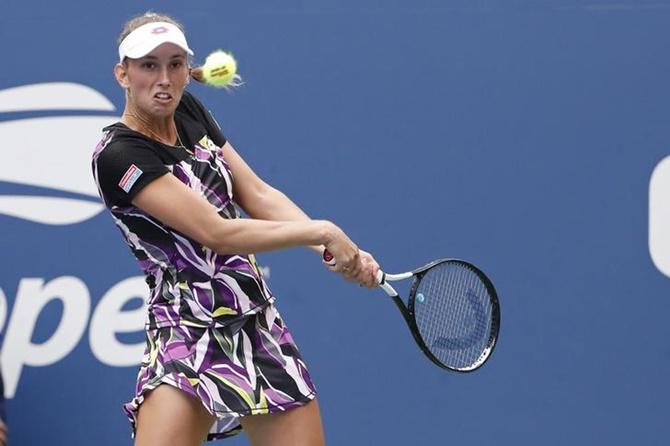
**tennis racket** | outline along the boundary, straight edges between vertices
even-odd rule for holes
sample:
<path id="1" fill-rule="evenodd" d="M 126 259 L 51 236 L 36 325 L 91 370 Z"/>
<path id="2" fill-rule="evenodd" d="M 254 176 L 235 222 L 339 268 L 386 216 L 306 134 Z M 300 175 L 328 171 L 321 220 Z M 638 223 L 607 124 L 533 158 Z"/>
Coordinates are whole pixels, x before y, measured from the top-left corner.
<path id="1" fill-rule="evenodd" d="M 424 354 L 434 363 L 442 368 L 457 372 L 471 372 L 479 368 L 488 360 L 497 342 L 500 324 L 500 313 L 498 297 L 493 284 L 483 272 L 471 263 L 456 259 L 440 259 L 429 263 L 415 270 L 398 274 L 387 274 L 380 270 L 377 275 L 379 286 L 391 297 L 403 316 L 416 342 Z M 407 305 L 389 282 L 399 281 L 413 278 Z M 323 254 L 324 262 L 334 266 L 335 260 L 329 251 L 325 250 Z"/>

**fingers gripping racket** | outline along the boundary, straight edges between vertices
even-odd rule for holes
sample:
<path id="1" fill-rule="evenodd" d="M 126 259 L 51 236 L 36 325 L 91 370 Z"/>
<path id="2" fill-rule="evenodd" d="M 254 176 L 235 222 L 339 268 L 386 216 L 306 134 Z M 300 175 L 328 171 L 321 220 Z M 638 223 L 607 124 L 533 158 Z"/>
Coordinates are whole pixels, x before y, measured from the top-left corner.
<path id="1" fill-rule="evenodd" d="M 379 286 L 391 297 L 403 316 L 416 342 L 422 351 L 432 362 L 441 367 L 455 372 L 471 372 L 482 366 L 490 356 L 497 342 L 500 324 L 500 312 L 497 294 L 492 283 L 482 271 L 472 264 L 462 260 L 452 259 L 440 259 L 412 271 L 396 274 L 387 274 L 380 270 L 377 275 Z M 389 282 L 405 280 L 413 277 L 407 305 Z M 325 262 L 331 265 L 336 264 L 332 254 L 326 250 L 323 256 Z"/>

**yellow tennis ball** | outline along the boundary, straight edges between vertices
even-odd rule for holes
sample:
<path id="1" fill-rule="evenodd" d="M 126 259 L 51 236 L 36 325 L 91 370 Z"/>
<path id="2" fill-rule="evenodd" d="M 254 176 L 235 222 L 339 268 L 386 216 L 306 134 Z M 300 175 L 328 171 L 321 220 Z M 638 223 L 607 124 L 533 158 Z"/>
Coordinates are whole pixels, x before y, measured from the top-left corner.
<path id="1" fill-rule="evenodd" d="M 216 87 L 223 87 L 230 86 L 232 82 L 236 79 L 237 64 L 232 55 L 222 50 L 217 50 L 208 55 L 202 68 L 202 74 L 204 79 L 207 84 Z"/>

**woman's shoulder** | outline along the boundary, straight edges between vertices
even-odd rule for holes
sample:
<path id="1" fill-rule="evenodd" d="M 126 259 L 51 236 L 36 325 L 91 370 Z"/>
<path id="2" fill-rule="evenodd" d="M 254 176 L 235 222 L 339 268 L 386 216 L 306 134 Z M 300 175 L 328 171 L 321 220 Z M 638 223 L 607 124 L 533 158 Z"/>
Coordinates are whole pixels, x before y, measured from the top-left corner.
<path id="1" fill-rule="evenodd" d="M 104 152 L 121 152 L 134 149 L 153 150 L 157 143 L 141 133 L 131 129 L 121 122 L 116 122 L 104 128 L 103 129 L 107 142 L 104 148 Z"/>
<path id="2" fill-rule="evenodd" d="M 184 89 L 182 97 L 174 115 L 178 118 L 184 119 L 192 125 L 196 123 L 202 126 L 206 126 L 210 118 L 210 114 L 201 101 L 188 91 Z"/>
<path id="3" fill-rule="evenodd" d="M 192 142 L 199 141 L 203 134 L 208 135 L 218 146 L 222 146 L 226 143 L 226 138 L 222 132 L 221 128 L 209 110 L 205 107 L 201 101 L 188 91 L 184 90 L 176 115 L 185 118 L 183 121 L 189 129 L 189 133 L 194 137 Z"/>
<path id="4" fill-rule="evenodd" d="M 184 90 L 179 104 L 178 105 L 177 110 L 188 112 L 191 114 L 200 114 L 206 111 L 205 107 L 199 99 L 195 97 L 192 93 L 187 90 Z"/>
<path id="5" fill-rule="evenodd" d="M 103 129 L 103 143 L 94 157 L 94 162 L 101 164 L 106 164 L 122 160 L 151 157 L 152 158 L 160 157 L 161 152 L 157 146 L 157 143 L 140 133 L 131 129 L 120 122 L 117 122 L 108 126 Z"/>

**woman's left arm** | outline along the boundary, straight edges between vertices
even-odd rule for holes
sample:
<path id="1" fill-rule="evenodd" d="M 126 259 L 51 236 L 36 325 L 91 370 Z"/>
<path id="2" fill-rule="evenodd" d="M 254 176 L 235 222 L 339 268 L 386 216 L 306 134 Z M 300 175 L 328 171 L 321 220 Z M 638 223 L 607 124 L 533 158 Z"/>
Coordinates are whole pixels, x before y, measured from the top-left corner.
<path id="1" fill-rule="evenodd" d="M 225 159 L 232 171 L 234 180 L 233 193 L 235 197 L 235 202 L 251 217 L 256 219 L 284 221 L 309 220 L 310 218 L 307 214 L 282 192 L 268 184 L 260 178 L 227 141 L 222 149 Z M 312 246 L 311 249 L 320 254 L 324 251 L 322 246 Z"/>
<path id="2" fill-rule="evenodd" d="M 268 184 L 259 177 L 234 149 L 228 141 L 222 148 L 224 157 L 232 171 L 234 179 L 233 193 L 236 201 L 249 216 L 256 219 L 285 221 L 310 220 L 309 216 L 289 198 L 282 192 Z M 371 254 L 363 250 L 359 249 L 361 261 L 365 268 L 371 272 L 371 278 L 365 286 L 373 287 L 377 285 L 375 277 L 379 268 L 378 264 Z M 321 245 L 309 247 L 321 256 L 325 248 Z M 328 269 L 334 269 L 330 265 Z"/>

